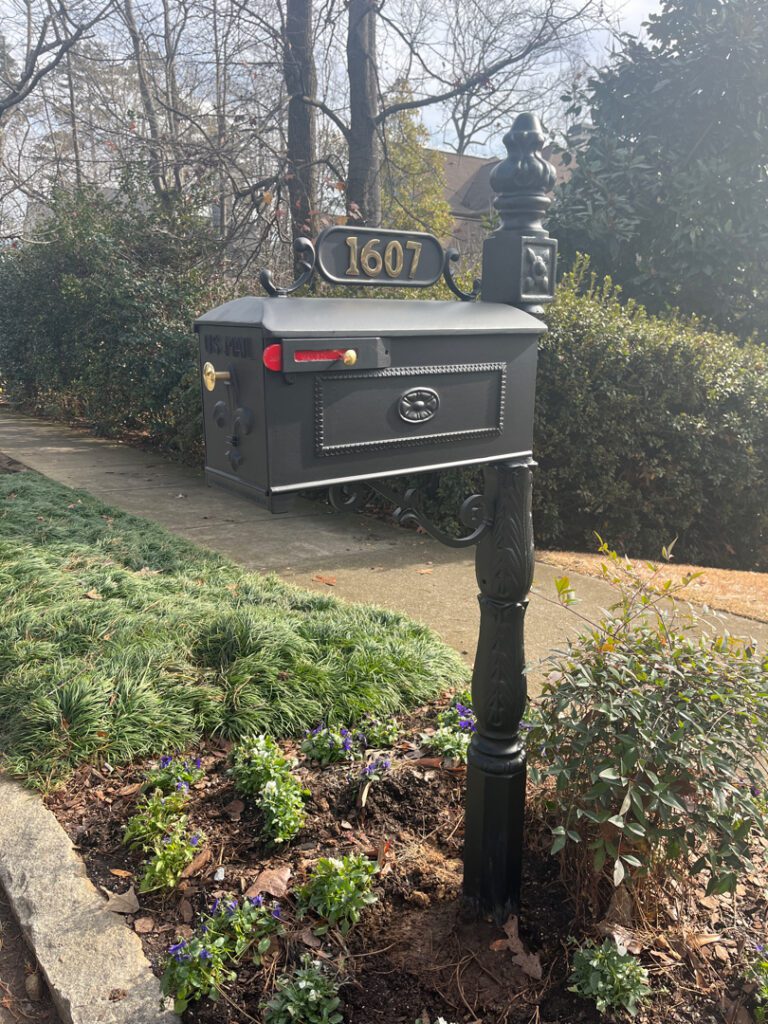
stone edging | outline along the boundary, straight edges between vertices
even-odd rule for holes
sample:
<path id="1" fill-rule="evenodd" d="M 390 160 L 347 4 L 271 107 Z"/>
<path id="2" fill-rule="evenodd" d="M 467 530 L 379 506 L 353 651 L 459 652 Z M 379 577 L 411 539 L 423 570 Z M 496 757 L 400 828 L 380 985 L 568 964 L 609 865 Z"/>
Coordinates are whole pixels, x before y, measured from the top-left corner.
<path id="1" fill-rule="evenodd" d="M 143 952 L 140 938 L 116 915 L 105 909 L 105 902 L 88 878 L 84 866 L 58 821 L 37 796 L 0 773 L 0 882 L 26 939 L 38 960 L 63 1024 L 178 1024 L 179 1017 L 161 1006 L 160 986 Z"/>

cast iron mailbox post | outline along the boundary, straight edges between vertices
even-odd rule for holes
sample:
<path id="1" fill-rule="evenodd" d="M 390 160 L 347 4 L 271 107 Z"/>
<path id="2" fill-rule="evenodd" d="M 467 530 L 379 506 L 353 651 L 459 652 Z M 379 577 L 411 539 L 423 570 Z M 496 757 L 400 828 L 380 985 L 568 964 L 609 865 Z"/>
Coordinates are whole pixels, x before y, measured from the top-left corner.
<path id="1" fill-rule="evenodd" d="M 524 113 L 504 138 L 507 156 L 490 175 L 501 224 L 484 244 L 482 281 L 467 293 L 456 284 L 450 267 L 459 257 L 429 234 L 337 226 L 324 231 L 316 242 L 297 240 L 303 271 L 292 287 L 280 289 L 264 270 L 260 279 L 270 298 L 246 297 L 221 306 L 197 320 L 202 367 L 207 479 L 250 496 L 272 512 L 283 511 L 297 490 L 326 486 L 336 508 L 355 508 L 370 487 L 394 502 L 399 520 L 414 519 L 432 536 L 456 548 L 475 545 L 481 624 L 471 690 L 478 724 L 469 749 L 464 862 L 464 895 L 472 908 L 501 922 L 519 909 L 526 771 L 520 725 L 526 700 L 523 624 L 533 572 L 531 501 L 533 410 L 538 339 L 546 326 L 534 316 L 554 294 L 556 243 L 542 226 L 555 174 L 540 152 L 544 138 L 537 118 Z M 459 465 L 483 465 L 485 493 L 467 498 L 458 513 L 466 535 L 451 537 L 431 523 L 422 511 L 417 490 L 398 491 L 382 479 Z M 426 287 L 443 278 L 464 303 L 283 298 L 309 281 L 315 271 L 334 284 Z"/>

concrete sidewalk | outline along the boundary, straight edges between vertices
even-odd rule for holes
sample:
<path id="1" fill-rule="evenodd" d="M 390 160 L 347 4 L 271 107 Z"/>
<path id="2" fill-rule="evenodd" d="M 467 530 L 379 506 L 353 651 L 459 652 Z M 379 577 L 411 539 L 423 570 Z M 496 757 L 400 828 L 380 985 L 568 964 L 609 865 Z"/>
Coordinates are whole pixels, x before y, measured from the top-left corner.
<path id="1" fill-rule="evenodd" d="M 207 486 L 202 473 L 153 453 L 94 437 L 85 432 L 0 409 L 0 451 L 54 480 L 87 491 L 106 502 L 156 521 L 178 534 L 228 556 L 251 569 L 273 571 L 293 583 L 354 601 L 376 604 L 404 612 L 430 626 L 471 661 L 474 655 L 479 623 L 473 552 L 445 548 L 431 539 L 359 515 L 335 513 L 322 504 L 300 500 L 292 513 L 273 517 L 244 498 Z M 612 588 L 600 580 L 571 573 L 570 578 L 580 603 L 566 610 L 556 602 L 554 581 L 563 571 L 538 562 L 526 625 L 526 648 L 531 689 L 535 693 L 545 673 L 544 661 L 553 650 L 561 649 L 567 637 L 599 617 L 601 609 L 616 599 Z M 711 613 L 713 628 L 727 628 L 733 635 L 753 636 L 762 648 L 768 647 L 768 624 L 733 616 Z"/>

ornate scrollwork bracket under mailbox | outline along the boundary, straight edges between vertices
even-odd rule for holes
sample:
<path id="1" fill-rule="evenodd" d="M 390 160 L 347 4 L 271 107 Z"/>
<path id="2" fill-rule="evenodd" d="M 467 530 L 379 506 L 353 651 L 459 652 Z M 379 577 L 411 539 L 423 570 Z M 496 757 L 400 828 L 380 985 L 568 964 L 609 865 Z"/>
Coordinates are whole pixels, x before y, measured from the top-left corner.
<path id="1" fill-rule="evenodd" d="M 418 487 L 411 487 L 401 493 L 376 480 L 335 485 L 329 488 L 329 500 L 336 511 L 351 511 L 359 509 L 364 503 L 369 491 L 376 493 L 394 506 L 393 516 L 396 522 L 401 525 L 412 523 L 420 527 L 430 536 L 446 546 L 457 548 L 470 547 L 478 543 L 491 527 L 492 523 L 488 515 L 484 496 L 479 494 L 472 495 L 463 501 L 458 512 L 458 520 L 471 532 L 458 537 L 448 533 L 431 521 L 422 509 L 422 497 Z"/>

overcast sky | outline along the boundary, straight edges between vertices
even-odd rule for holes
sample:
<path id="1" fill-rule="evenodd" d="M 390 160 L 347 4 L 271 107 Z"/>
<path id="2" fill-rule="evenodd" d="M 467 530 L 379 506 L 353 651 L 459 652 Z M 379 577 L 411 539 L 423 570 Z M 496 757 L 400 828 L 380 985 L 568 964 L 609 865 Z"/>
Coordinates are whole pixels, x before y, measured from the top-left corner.
<path id="1" fill-rule="evenodd" d="M 622 0 L 614 0 L 613 6 L 621 20 L 623 30 L 634 33 L 638 31 L 643 21 L 647 20 L 648 14 L 657 13 L 660 7 L 658 0 Z"/>

